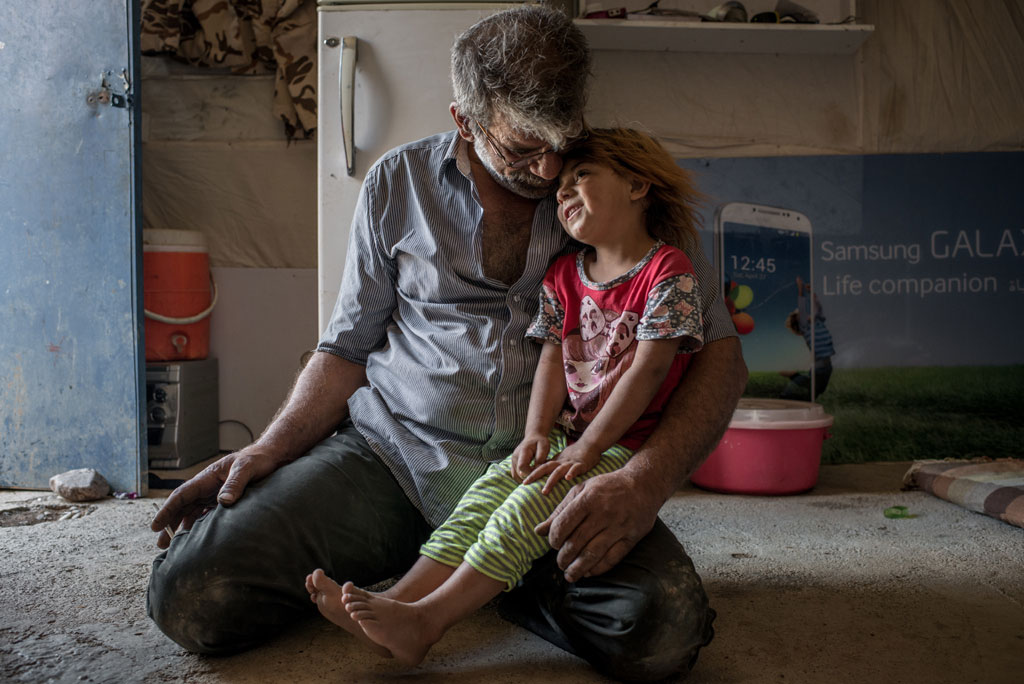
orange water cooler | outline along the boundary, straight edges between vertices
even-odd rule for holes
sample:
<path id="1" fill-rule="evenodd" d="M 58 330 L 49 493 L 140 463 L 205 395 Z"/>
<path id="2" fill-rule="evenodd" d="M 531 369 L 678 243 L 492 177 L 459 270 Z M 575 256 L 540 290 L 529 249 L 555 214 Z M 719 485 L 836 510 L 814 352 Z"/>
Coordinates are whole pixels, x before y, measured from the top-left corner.
<path id="1" fill-rule="evenodd" d="M 210 275 L 209 258 L 205 236 L 198 231 L 184 230 L 148 229 L 143 231 L 143 280 L 145 319 L 145 357 L 147 361 L 203 360 L 209 355 L 210 315 L 216 303 L 216 288 Z"/>

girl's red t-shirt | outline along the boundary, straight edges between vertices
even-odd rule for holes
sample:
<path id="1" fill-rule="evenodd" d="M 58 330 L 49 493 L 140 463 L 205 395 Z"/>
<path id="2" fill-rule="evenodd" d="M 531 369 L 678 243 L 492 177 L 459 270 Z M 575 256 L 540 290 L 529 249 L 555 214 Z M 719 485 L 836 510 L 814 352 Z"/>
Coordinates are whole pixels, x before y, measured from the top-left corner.
<path id="1" fill-rule="evenodd" d="M 638 343 L 645 340 L 680 338 L 679 352 L 660 388 L 640 417 L 617 442 L 630 449 L 637 449 L 652 432 L 664 407 L 689 363 L 691 355 L 704 345 L 698 285 L 692 264 L 684 252 L 659 241 L 633 269 L 612 281 L 598 284 L 587 277 L 584 266 L 585 251 L 560 257 L 550 267 L 543 282 L 538 313 L 526 335 L 561 345 L 569 398 L 557 421 L 572 439 L 578 438 L 605 404 L 618 380 L 633 362 Z"/>

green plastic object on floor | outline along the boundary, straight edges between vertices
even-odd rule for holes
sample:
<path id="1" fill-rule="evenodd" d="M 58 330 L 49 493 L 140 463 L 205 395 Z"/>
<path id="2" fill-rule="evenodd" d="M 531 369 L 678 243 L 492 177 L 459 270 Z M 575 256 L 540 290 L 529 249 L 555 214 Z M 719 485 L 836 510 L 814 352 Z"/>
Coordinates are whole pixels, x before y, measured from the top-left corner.
<path id="1" fill-rule="evenodd" d="M 909 513 L 907 507 L 903 506 L 894 506 L 887 508 L 883 511 L 883 515 L 887 518 L 895 519 L 908 518 L 917 518 L 916 514 Z"/>

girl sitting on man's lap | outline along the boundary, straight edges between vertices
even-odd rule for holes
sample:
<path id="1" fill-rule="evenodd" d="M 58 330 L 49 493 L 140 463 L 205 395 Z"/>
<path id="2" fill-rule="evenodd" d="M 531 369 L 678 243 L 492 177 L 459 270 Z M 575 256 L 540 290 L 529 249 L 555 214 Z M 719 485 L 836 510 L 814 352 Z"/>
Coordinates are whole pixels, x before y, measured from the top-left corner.
<path id="1" fill-rule="evenodd" d="M 417 664 L 450 627 L 516 584 L 538 558 L 549 552 L 546 520 L 575 483 L 620 468 L 651 433 L 693 353 L 703 345 L 698 288 L 692 265 L 681 248 L 700 249 L 696 231 L 695 196 L 689 177 L 654 138 L 630 129 L 597 129 L 565 154 L 557 195 L 559 221 L 571 237 L 589 247 L 554 261 L 543 282 L 539 310 L 527 334 L 544 344 L 533 385 L 524 438 L 508 459 L 492 465 L 464 496 L 450 517 L 422 547 L 420 559 L 393 587 L 377 594 L 346 583 L 341 587 L 318 569 L 306 578 L 306 589 L 323 614 L 383 655 L 392 655 L 404 663 Z M 578 581 L 570 566 L 566 580 Z"/>

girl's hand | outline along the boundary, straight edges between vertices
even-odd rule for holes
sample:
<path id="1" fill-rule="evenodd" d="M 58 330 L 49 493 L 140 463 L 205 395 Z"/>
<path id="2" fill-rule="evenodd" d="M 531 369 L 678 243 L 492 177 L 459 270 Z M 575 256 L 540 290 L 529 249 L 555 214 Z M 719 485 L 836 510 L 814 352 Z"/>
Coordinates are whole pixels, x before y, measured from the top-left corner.
<path id="1" fill-rule="evenodd" d="M 542 489 L 543 494 L 548 494 L 560 480 L 571 480 L 587 472 L 595 466 L 600 460 L 601 452 L 588 448 L 578 441 L 565 449 L 555 458 L 542 463 L 531 470 L 521 482 L 525 485 L 534 482 L 548 474 L 548 478 Z"/>
<path id="2" fill-rule="evenodd" d="M 523 482 L 525 478 L 529 476 L 534 467 L 542 464 L 547 461 L 550 445 L 546 435 L 527 435 L 513 452 L 511 468 L 511 476 L 518 482 Z"/>

